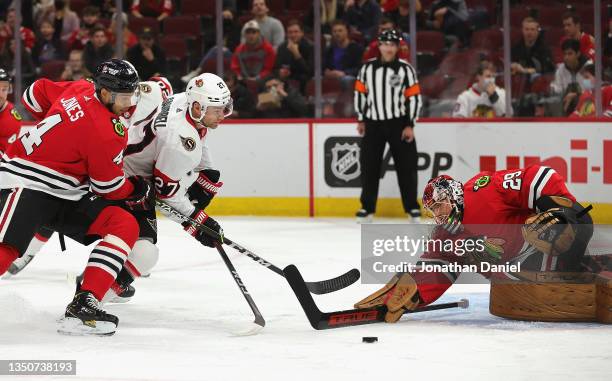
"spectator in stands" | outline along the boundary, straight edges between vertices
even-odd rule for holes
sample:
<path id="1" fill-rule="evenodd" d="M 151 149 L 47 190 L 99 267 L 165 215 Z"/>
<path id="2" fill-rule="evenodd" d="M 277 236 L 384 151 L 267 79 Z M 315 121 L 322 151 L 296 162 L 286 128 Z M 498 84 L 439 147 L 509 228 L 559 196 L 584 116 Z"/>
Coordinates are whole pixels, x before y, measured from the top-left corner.
<path id="1" fill-rule="evenodd" d="M 363 62 L 373 58 L 378 58 L 380 55 L 378 37 L 383 31 L 395 29 L 395 24 L 390 18 L 382 17 L 378 29 L 378 33 L 375 39 L 370 42 L 363 56 Z M 400 42 L 398 53 L 398 58 L 406 60 L 410 60 L 410 51 L 409 47 L 403 38 Z"/>
<path id="2" fill-rule="evenodd" d="M 80 28 L 72 33 L 67 42 L 68 46 L 68 50 L 76 49 L 83 50 L 89 39 L 92 31 L 95 26 L 98 25 L 100 16 L 100 8 L 93 6 L 88 6 L 83 9 L 82 14 L 82 18 L 80 24 Z"/>
<path id="3" fill-rule="evenodd" d="M 584 66 L 581 70 L 582 80 L 581 84 L 582 92 L 575 110 L 569 116 L 575 118 L 582 117 L 592 117 L 596 116 L 595 96 L 594 95 L 593 90 L 595 86 L 595 68 L 594 64 L 590 63 Z M 602 103 L 603 117 L 612 118 L 612 85 L 602 86 Z"/>
<path id="4" fill-rule="evenodd" d="M 166 69 L 166 59 L 165 54 L 161 48 L 155 42 L 153 31 L 149 28 L 145 26 L 139 35 L 138 44 L 134 46 L 127 51 L 127 60 L 132 63 L 137 70 L 141 78 L 149 78 L 153 76 L 161 76 L 165 75 Z"/>
<path id="5" fill-rule="evenodd" d="M 65 58 L 65 54 L 62 43 L 56 34 L 53 24 L 47 20 L 43 20 L 40 25 L 40 31 L 32 50 L 32 57 L 36 66 L 40 66 L 43 63 L 55 60 L 62 60 Z"/>
<path id="6" fill-rule="evenodd" d="M 568 39 L 564 41 L 562 45 L 564 63 L 558 64 L 554 80 L 551 84 L 551 90 L 554 95 L 561 95 L 563 108 L 566 115 L 568 115 L 574 110 L 581 92 L 580 85 L 583 80 L 580 70 L 588 62 L 587 58 L 582 55 L 580 49 L 581 49 L 579 40 Z"/>
<path id="7" fill-rule="evenodd" d="M 251 118 L 254 116 L 255 106 L 255 102 L 252 94 L 243 84 L 239 82 L 235 72 L 229 71 L 224 74 L 224 80 L 232 95 L 233 105 L 232 117 L 237 118 Z"/>
<path id="8" fill-rule="evenodd" d="M 345 9 L 344 20 L 350 28 L 360 32 L 364 36 L 365 41 L 369 41 L 377 37 L 376 33 L 382 14 L 380 4 L 374 0 L 346 0 L 344 5 Z"/>
<path id="9" fill-rule="evenodd" d="M 77 14 L 69 8 L 69 1 L 61 0 L 55 0 L 52 6 L 46 7 L 37 20 L 37 24 L 40 26 L 43 20 L 52 23 L 53 26 L 58 37 L 63 41 L 67 41 L 74 32 L 79 29 L 79 18 Z"/>
<path id="10" fill-rule="evenodd" d="M 396 28 L 400 30 L 405 33 L 410 33 L 410 0 L 399 0 L 397 9 L 384 13 L 384 16 L 392 20 Z M 417 29 L 425 29 L 423 8 L 420 0 L 416 0 L 416 9 Z"/>
<path id="11" fill-rule="evenodd" d="M 258 80 L 269 76 L 272 72 L 276 56 L 275 51 L 271 44 L 262 37 L 258 23 L 254 20 L 249 20 L 243 29 L 245 42 L 239 45 L 236 49 L 232 57 L 231 64 L 231 69 L 235 72 L 239 79 Z"/>
<path id="12" fill-rule="evenodd" d="M 301 118 L 307 116 L 307 104 L 305 98 L 295 89 L 289 87 L 277 77 L 272 75 L 264 80 L 263 87 L 259 93 L 256 107 L 257 111 L 257 116 L 261 118 Z"/>
<path id="13" fill-rule="evenodd" d="M 35 66 L 33 62 L 31 54 L 22 43 L 21 48 L 21 71 L 24 88 L 33 82 L 35 77 Z M 6 70 L 13 76 L 15 75 L 14 64 L 16 46 L 14 38 L 9 38 L 0 51 L 0 66 Z"/>
<path id="14" fill-rule="evenodd" d="M 254 17 L 254 21 L 258 23 L 261 35 L 276 49 L 285 41 L 285 31 L 281 22 L 277 19 L 268 15 L 269 9 L 266 4 L 265 0 L 253 0 L 251 11 Z M 242 43 L 245 43 L 245 33 L 247 22 L 242 29 Z"/>
<path id="15" fill-rule="evenodd" d="M 353 88 L 355 77 L 360 67 L 363 49 L 360 45 L 350 40 L 346 23 L 340 20 L 336 20 L 332 25 L 332 42 L 329 47 L 325 50 L 323 58 L 324 77 L 340 79 L 345 90 Z"/>
<path id="16" fill-rule="evenodd" d="M 171 15 L 173 9 L 173 5 L 172 0 L 133 0 L 131 8 L 131 14 L 138 18 L 147 17 L 151 17 L 156 18 L 159 22 Z"/>
<path id="17" fill-rule="evenodd" d="M 329 36 L 331 39 L 331 25 L 335 20 L 343 18 L 344 11 L 344 7 L 338 4 L 338 0 L 318 0 L 321 6 L 320 11 L 321 27 L 321 31 L 324 36 Z M 314 25 L 314 10 L 311 8 L 304 21 L 304 29 L 311 32 Z"/>
<path id="18" fill-rule="evenodd" d="M 527 75 L 552 73 L 555 68 L 552 57 L 551 51 L 540 34 L 538 21 L 531 17 L 526 17 L 522 22 L 522 38 L 512 49 L 511 56 L 512 60 L 511 69 L 513 74 L 529 74 Z"/>
<path id="19" fill-rule="evenodd" d="M 122 30 L 123 42 L 123 53 L 127 52 L 131 48 L 138 44 L 138 37 L 129 29 L 128 24 L 128 17 L 126 13 L 121 12 L 123 32 Z M 116 32 L 118 16 L 120 14 L 114 13 L 111 19 L 111 23 L 109 28 L 108 33 L 112 36 L 111 45 L 115 46 L 116 40 Z"/>
<path id="20" fill-rule="evenodd" d="M 579 40 L 580 44 L 580 51 L 584 57 L 591 60 L 595 60 L 595 52 L 594 37 L 582 31 L 581 21 L 578 15 L 570 12 L 565 14 L 563 17 L 563 27 L 565 35 L 561 40 L 561 44 L 569 39 Z"/>
<path id="21" fill-rule="evenodd" d="M 482 62 L 479 67 L 476 74 L 476 81 L 471 87 L 459 95 L 453 111 L 453 117 L 466 118 L 492 118 L 506 115 L 506 109 L 505 90 L 496 86 L 495 81 L 495 68 L 490 62 Z"/>
<path id="22" fill-rule="evenodd" d="M 86 68 L 89 72 L 94 73 L 97 66 L 104 61 L 111 58 L 113 55 L 113 48 L 108 42 L 105 29 L 102 25 L 97 25 L 91 30 L 90 39 L 85 46 L 83 54 L 83 59 Z"/>
<path id="23" fill-rule="evenodd" d="M 16 17 L 16 13 L 14 8 L 8 8 L 6 16 L 6 22 L 0 26 L 0 50 L 5 46 L 7 41 L 13 38 L 13 33 L 15 25 Z M 31 29 L 21 26 L 20 29 L 20 33 L 22 44 L 26 51 L 30 52 L 34 45 L 35 41 L 35 34 Z"/>
<path id="24" fill-rule="evenodd" d="M 433 28 L 441 31 L 447 35 L 452 35 L 458 38 L 461 43 L 465 46 L 469 45 L 469 27 L 467 22 L 469 17 L 468 9 L 465 0 L 437 0 L 431 5 L 430 12 L 430 23 Z"/>
<path id="25" fill-rule="evenodd" d="M 230 61 L 234 50 L 240 43 L 240 29 L 234 11 L 230 8 L 225 8 L 222 13 L 223 21 L 223 61 Z M 212 46 L 206 53 L 195 69 L 180 78 L 186 84 L 193 78 L 206 70 L 207 65 L 211 65 L 216 62 L 217 56 L 217 46 Z"/>
<path id="26" fill-rule="evenodd" d="M 278 47 L 275 65 L 275 70 L 278 74 L 279 78 L 284 81 L 290 79 L 300 82 L 300 91 L 303 92 L 307 82 L 313 77 L 313 67 L 314 51 L 313 44 L 304 38 L 304 33 L 302 25 L 299 21 L 294 19 L 288 22 L 286 31 L 287 41 L 282 44 Z"/>
<path id="27" fill-rule="evenodd" d="M 64 70 L 61 75 L 61 80 L 66 81 L 74 81 L 82 79 L 91 77 L 91 73 L 84 67 L 83 58 L 83 50 L 74 50 L 70 51 L 69 57 L 66 63 Z"/>

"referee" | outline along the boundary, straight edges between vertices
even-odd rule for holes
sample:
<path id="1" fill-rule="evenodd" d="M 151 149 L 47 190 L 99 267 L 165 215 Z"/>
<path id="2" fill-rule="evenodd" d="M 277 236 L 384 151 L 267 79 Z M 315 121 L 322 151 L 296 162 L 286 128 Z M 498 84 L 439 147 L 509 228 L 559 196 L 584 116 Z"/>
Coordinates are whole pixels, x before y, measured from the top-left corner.
<path id="1" fill-rule="evenodd" d="M 421 214 L 417 200 L 417 151 L 413 130 L 422 104 L 419 85 L 414 68 L 407 62 L 397 57 L 401 35 L 395 30 L 382 31 L 378 38 L 380 57 L 367 61 L 361 68 L 355 83 L 354 100 L 356 112 L 358 116 L 358 133 L 363 136 L 360 156 L 362 191 L 360 200 L 362 208 L 355 214 L 359 222 L 370 222 L 375 211 L 379 187 L 379 182 L 385 145 L 389 143 L 397 175 L 403 207 L 406 213 L 410 215 L 413 222 L 419 222 Z"/>

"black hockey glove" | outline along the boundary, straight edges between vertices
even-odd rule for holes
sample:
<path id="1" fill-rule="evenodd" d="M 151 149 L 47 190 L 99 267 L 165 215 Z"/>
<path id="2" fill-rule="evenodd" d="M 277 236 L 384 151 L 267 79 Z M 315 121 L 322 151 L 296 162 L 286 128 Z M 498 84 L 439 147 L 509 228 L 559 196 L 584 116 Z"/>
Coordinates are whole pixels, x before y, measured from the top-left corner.
<path id="1" fill-rule="evenodd" d="M 187 192 L 189 198 L 193 205 L 195 205 L 197 209 L 204 210 L 210 203 L 212 199 L 218 192 L 224 182 L 219 182 L 220 172 L 213 169 L 206 169 L 199 172 L 198 178 L 196 180 L 189 188 Z"/>
<path id="2" fill-rule="evenodd" d="M 223 243 L 223 230 L 219 224 L 212 218 L 207 215 L 204 211 L 196 209 L 190 218 L 212 230 L 214 232 L 207 232 L 203 229 L 199 228 L 188 222 L 182 224 L 185 230 L 203 245 L 210 247 L 215 247 L 215 243 Z"/>
<path id="3" fill-rule="evenodd" d="M 149 181 L 139 176 L 134 176 L 127 179 L 134 185 L 134 190 L 130 196 L 122 201 L 124 207 L 132 211 L 152 210 L 155 206 L 154 195 L 154 190 Z"/>

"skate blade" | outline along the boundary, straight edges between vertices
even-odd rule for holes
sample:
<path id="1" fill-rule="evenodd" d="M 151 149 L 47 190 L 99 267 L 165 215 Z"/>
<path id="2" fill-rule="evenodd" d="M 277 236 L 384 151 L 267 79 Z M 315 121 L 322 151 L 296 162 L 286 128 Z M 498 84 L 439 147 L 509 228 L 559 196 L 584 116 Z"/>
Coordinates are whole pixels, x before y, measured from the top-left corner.
<path id="1" fill-rule="evenodd" d="M 106 303 L 119 304 L 128 303 L 131 299 L 131 297 L 122 297 L 119 296 L 112 298 L 110 300 L 103 302 Z"/>
<path id="2" fill-rule="evenodd" d="M 62 335 L 79 336 L 112 336 L 116 331 L 116 326 L 111 322 L 99 321 L 95 323 L 95 327 L 90 326 L 85 324 L 79 319 L 71 317 L 65 317 L 58 320 L 58 327 L 57 332 Z"/>

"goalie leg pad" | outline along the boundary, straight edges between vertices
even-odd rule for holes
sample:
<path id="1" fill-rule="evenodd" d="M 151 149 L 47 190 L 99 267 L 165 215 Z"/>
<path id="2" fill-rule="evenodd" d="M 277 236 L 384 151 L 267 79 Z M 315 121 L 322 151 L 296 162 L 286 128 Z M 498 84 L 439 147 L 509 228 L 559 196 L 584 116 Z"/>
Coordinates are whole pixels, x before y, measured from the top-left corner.
<path id="1" fill-rule="evenodd" d="M 517 282 L 511 281 L 495 281 L 491 283 L 490 302 L 489 307 L 491 314 L 505 318 L 517 320 L 563 322 L 589 322 L 598 321 L 604 323 L 612 323 L 612 272 L 604 272 L 598 275 L 589 273 L 553 272 L 520 273 L 526 280 Z"/>

